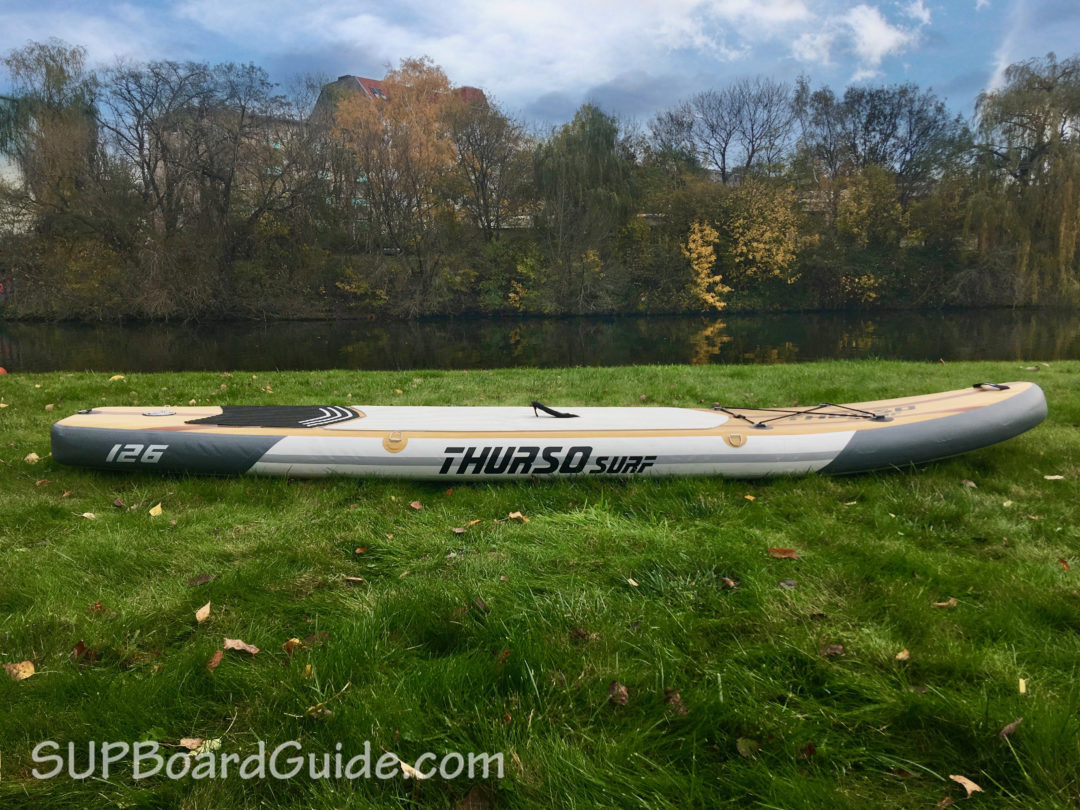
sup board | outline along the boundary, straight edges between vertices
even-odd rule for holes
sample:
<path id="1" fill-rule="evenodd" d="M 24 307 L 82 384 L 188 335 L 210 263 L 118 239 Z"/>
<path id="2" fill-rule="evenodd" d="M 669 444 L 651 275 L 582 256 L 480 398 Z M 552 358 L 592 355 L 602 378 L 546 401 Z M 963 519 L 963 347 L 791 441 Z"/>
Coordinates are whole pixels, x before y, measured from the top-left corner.
<path id="1" fill-rule="evenodd" d="M 784 408 L 549 407 L 537 402 L 519 407 L 304 405 L 236 405 L 193 407 L 97 407 L 79 412 L 53 424 L 52 455 L 60 463 L 102 469 L 313 477 L 335 475 L 457 480 L 537 477 L 714 475 L 745 478 L 811 473 L 848 473 L 904 467 L 960 454 L 1007 440 L 1039 424 L 1048 413 L 1042 390 L 1031 382 L 982 383 L 966 389 L 880 401 Z"/>

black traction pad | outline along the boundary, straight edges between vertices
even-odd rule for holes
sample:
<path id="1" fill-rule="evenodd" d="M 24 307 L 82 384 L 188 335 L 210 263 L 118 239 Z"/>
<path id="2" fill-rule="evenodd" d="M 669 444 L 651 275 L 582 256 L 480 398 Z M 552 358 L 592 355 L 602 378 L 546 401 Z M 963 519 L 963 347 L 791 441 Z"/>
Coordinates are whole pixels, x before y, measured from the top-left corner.
<path id="1" fill-rule="evenodd" d="M 360 414 L 354 409 L 341 406 L 244 406 L 231 406 L 227 405 L 222 407 L 222 414 L 191 420 L 187 420 L 184 424 L 200 424 L 229 427 L 298 428 L 316 428 L 360 418 Z"/>

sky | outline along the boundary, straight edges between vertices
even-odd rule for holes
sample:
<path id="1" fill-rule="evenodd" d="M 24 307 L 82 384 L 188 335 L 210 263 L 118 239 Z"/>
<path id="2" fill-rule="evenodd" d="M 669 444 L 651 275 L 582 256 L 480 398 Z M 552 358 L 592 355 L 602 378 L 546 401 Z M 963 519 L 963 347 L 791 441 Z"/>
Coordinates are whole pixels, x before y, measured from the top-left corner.
<path id="1" fill-rule="evenodd" d="M 538 125 L 556 125 L 570 119 L 580 105 L 588 101 L 624 119 L 646 123 L 652 115 L 701 90 L 720 87 L 738 78 L 762 75 L 790 81 L 804 74 L 814 86 L 914 83 L 933 90 L 954 112 L 970 117 L 979 92 L 1000 86 L 1005 65 L 1054 51 L 1061 58 L 1080 53 L 1080 0 L 546 0 L 398 0 L 392 3 L 357 0 L 0 0 L 0 56 L 29 42 L 55 38 L 86 47 L 91 65 L 106 66 L 121 58 L 139 61 L 158 59 L 256 63 L 284 86 L 300 74 L 381 76 L 404 58 L 426 55 L 443 68 L 453 84 L 478 86 L 510 113 Z M 0 94 L 8 81 L 0 74 Z"/>

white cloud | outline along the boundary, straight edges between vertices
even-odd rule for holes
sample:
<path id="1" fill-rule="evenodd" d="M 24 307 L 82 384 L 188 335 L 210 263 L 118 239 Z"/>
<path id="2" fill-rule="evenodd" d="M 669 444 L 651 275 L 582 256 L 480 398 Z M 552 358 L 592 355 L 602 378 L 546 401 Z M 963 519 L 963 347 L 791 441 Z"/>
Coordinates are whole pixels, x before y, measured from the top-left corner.
<path id="1" fill-rule="evenodd" d="M 977 11 L 982 11 L 990 6 L 990 0 L 976 0 L 975 9 Z"/>
<path id="2" fill-rule="evenodd" d="M 925 4 L 924 0 L 912 0 L 904 10 L 905 14 L 923 25 L 929 25 L 931 21 L 932 17 L 930 10 Z"/>
<path id="3" fill-rule="evenodd" d="M 857 81 L 874 76 L 885 57 L 899 53 L 918 40 L 915 32 L 897 27 L 888 22 L 877 7 L 861 4 L 852 8 L 843 18 L 843 22 L 849 29 L 854 50 L 859 59 L 859 66 L 853 80 Z"/>
<path id="4" fill-rule="evenodd" d="M 814 33 L 804 33 L 798 36 L 792 46 L 792 54 L 800 61 L 813 64 L 826 65 L 831 64 L 831 52 L 835 38 L 833 34 L 825 32 L 818 32 Z"/>

